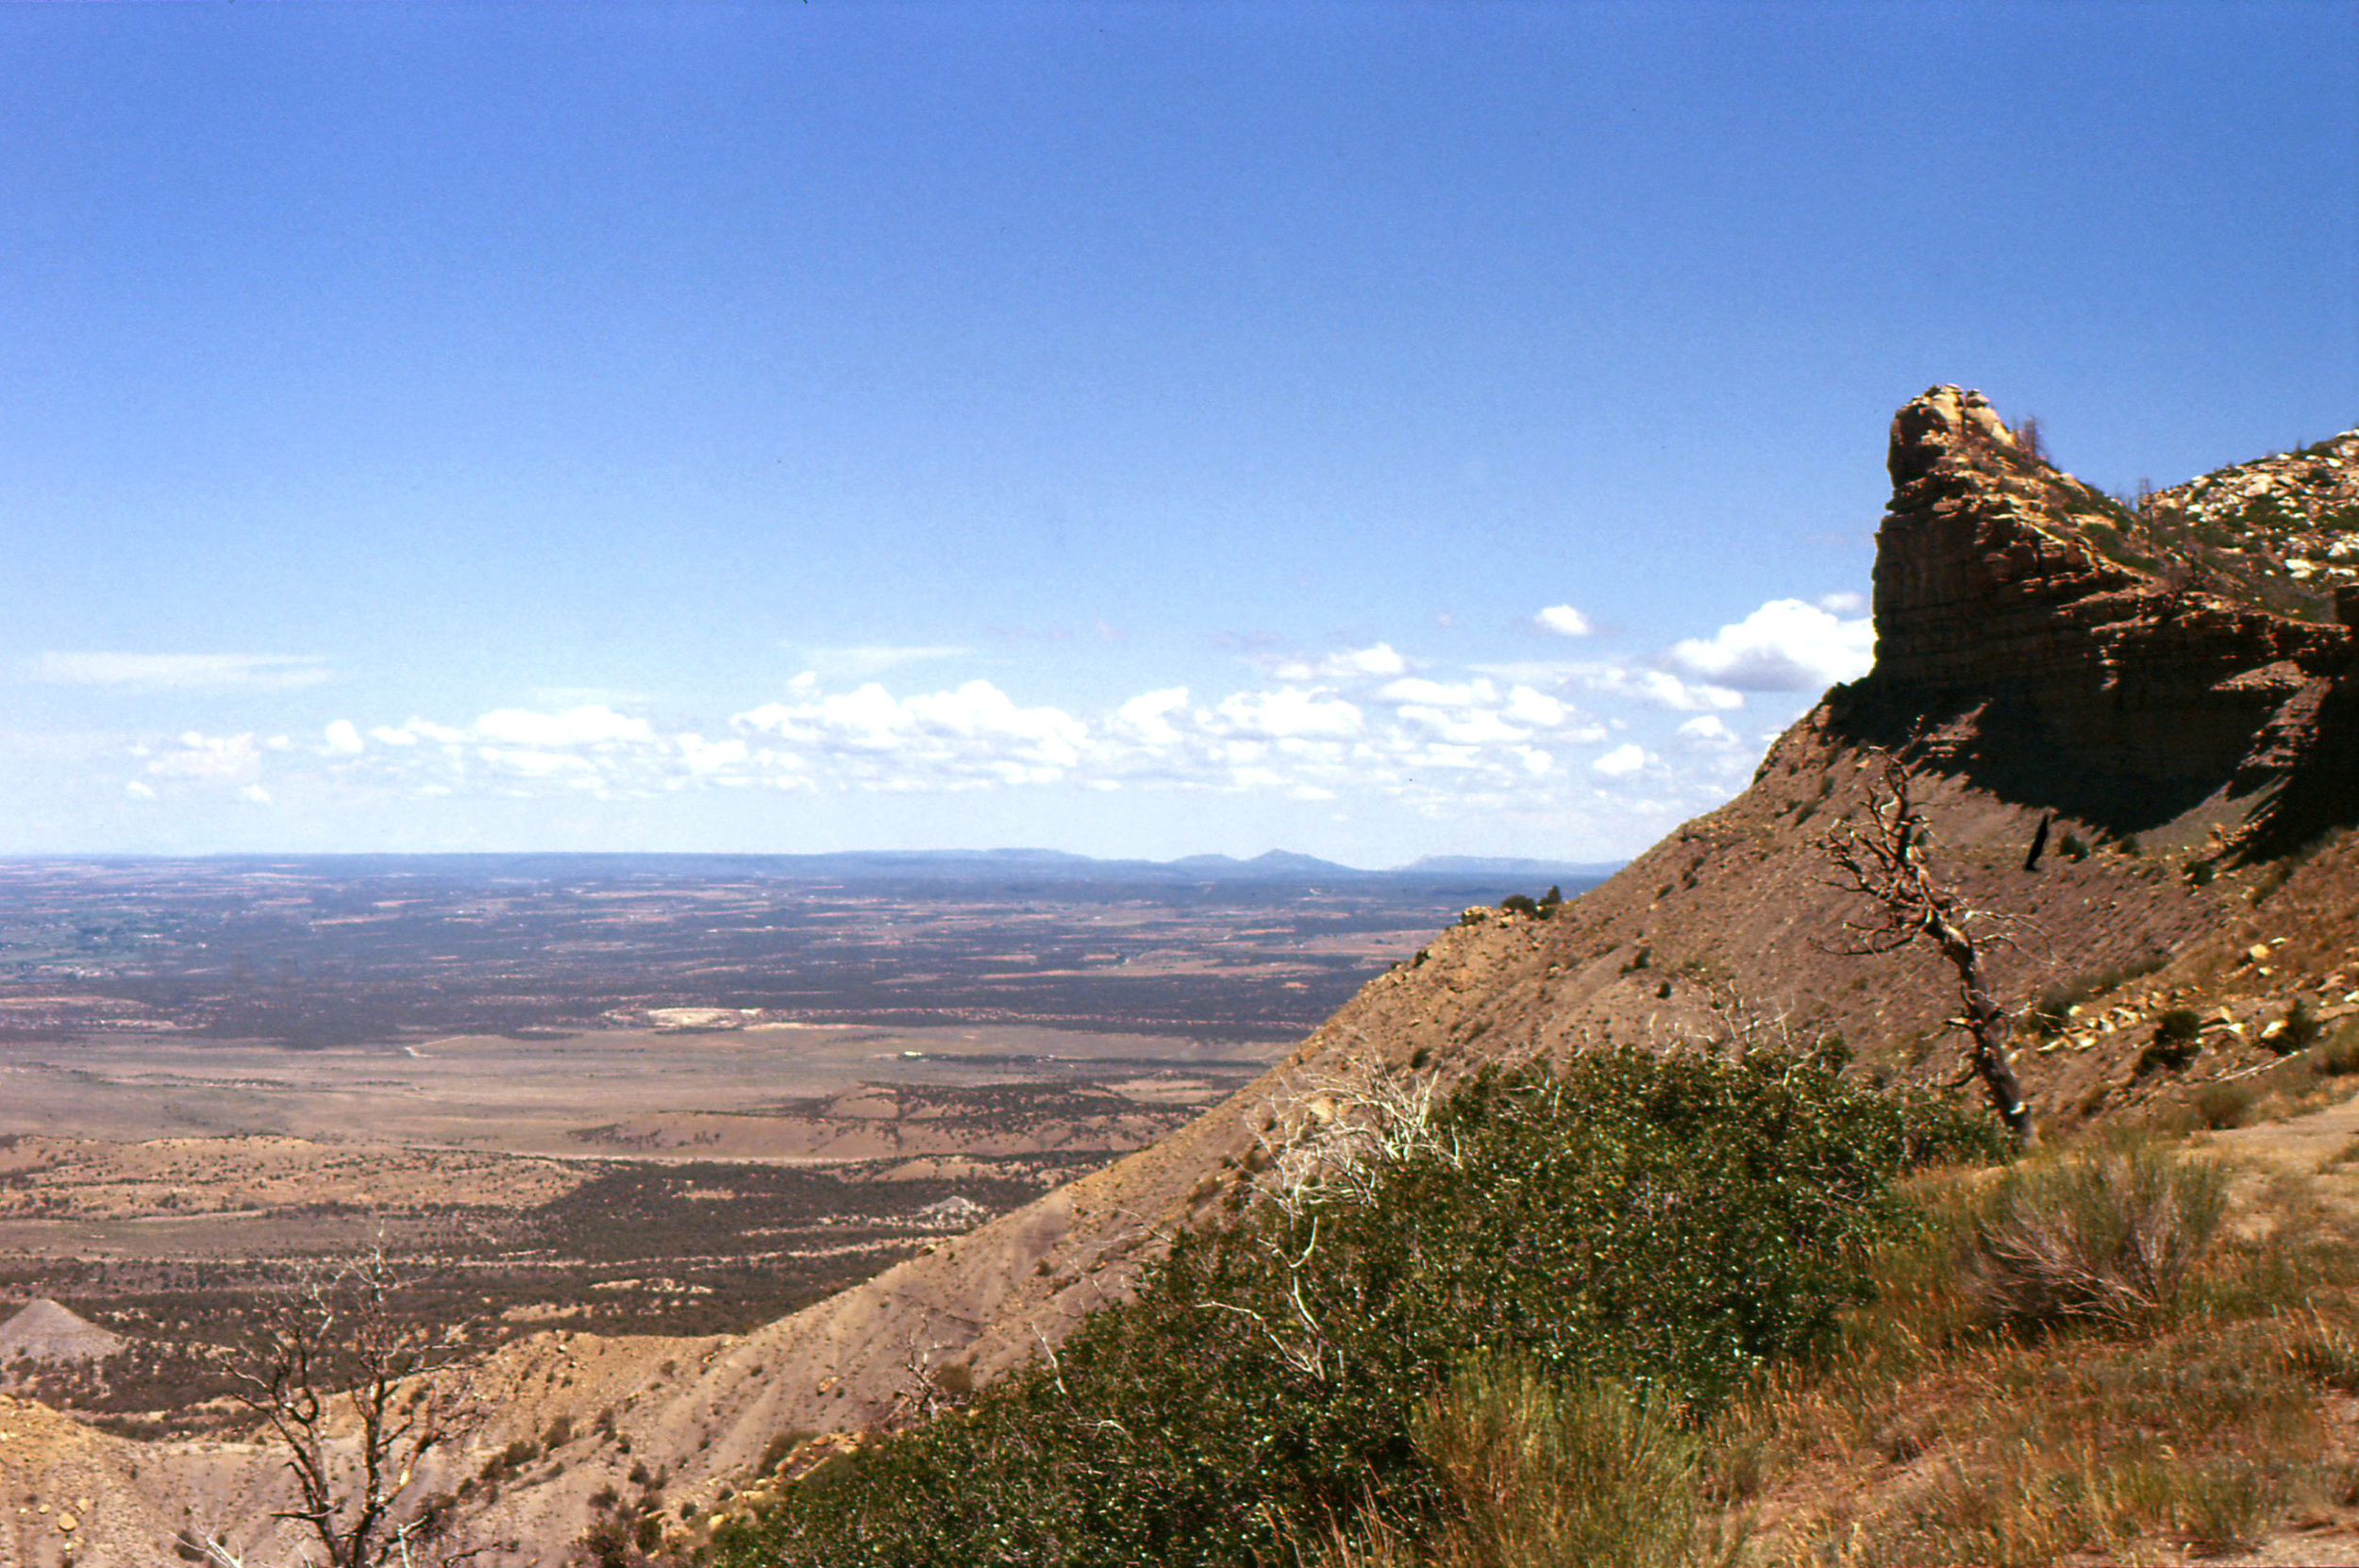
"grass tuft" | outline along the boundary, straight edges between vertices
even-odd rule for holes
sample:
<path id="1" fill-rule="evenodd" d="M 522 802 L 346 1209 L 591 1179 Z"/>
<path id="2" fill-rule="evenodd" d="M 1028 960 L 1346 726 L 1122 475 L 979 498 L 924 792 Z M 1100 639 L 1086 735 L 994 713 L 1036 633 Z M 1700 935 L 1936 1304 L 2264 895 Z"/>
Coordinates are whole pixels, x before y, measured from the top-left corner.
<path id="1" fill-rule="evenodd" d="M 2167 1320 L 2175 1315 L 2188 1274 L 2216 1233 L 2224 1212 L 2225 1176 L 2217 1163 L 2187 1159 L 2150 1143 L 2133 1143 L 2009 1170 L 1975 1204 L 1963 1237 L 1962 1280 L 1968 1294 L 1994 1322 L 2020 1327 L 2079 1319 L 2130 1327 Z"/>

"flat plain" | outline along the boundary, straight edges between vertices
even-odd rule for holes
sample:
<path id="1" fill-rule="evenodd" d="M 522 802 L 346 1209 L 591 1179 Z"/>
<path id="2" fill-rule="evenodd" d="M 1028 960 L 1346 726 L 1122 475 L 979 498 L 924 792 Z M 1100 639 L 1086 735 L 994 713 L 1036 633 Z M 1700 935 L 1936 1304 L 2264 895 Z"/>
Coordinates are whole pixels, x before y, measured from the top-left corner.
<path id="1" fill-rule="evenodd" d="M 1310 862 L 1111 865 L 1047 856 L 807 858 L 582 857 L 0 862 L 0 1306 L 48 1296 L 129 1342 L 111 1361 L 0 1367 L 0 1379 L 134 1430 L 198 1427 L 222 1417 L 219 1365 L 255 1298 L 298 1261 L 383 1246 L 410 1281 L 410 1305 L 486 1344 L 552 1322 L 612 1332 L 714 1333 L 767 1322 L 1160 1136 L 1260 1071 L 1378 970 L 1406 957 L 1465 905 L 1518 890 L 1492 873 L 1364 874 Z"/>

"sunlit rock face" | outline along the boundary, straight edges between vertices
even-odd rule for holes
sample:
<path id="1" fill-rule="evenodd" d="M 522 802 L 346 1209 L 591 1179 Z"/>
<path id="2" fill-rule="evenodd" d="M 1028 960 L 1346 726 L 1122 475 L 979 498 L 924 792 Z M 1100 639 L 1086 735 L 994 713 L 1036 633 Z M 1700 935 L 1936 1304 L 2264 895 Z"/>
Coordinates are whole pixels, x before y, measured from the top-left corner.
<path id="1" fill-rule="evenodd" d="M 1894 417 L 1887 462 L 1895 489 L 1881 527 L 1874 576 L 1878 668 L 1845 694 L 1855 720 L 1892 741 L 1921 735 L 1927 750 L 1974 763 L 2126 826 L 2173 816 L 2217 792 L 2259 789 L 2300 764 L 2351 666 L 2352 634 L 2336 617 L 2335 580 L 2294 572 L 2282 558 L 2285 542 L 2229 519 L 2284 518 L 2299 543 L 2323 560 L 2344 559 L 2359 431 L 2286 459 L 2239 466 L 2241 509 L 2230 515 L 2213 475 L 2129 508 L 2052 467 L 1976 392 L 1942 385 L 1911 401 Z"/>

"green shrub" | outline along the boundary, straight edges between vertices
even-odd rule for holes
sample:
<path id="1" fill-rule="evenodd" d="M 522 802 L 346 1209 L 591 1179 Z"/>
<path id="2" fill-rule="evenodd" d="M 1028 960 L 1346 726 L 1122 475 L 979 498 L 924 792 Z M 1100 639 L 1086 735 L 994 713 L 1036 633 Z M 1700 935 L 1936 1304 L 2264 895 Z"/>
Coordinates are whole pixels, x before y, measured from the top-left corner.
<path id="1" fill-rule="evenodd" d="M 2200 1017 L 2191 1009 L 2172 1009 L 2159 1016 L 2152 1039 L 2140 1054 L 2134 1066 L 2134 1074 L 2140 1077 L 2158 1069 L 2183 1070 L 2200 1052 Z"/>
<path id="2" fill-rule="evenodd" d="M 2306 1049 L 2317 1042 L 2323 1032 L 2323 1026 L 2306 1000 L 2297 1000 L 2283 1018 L 2284 1027 L 2275 1036 L 2264 1039 L 2264 1043 L 2277 1054 L 2287 1055 Z"/>
<path id="3" fill-rule="evenodd" d="M 2126 1326 L 2169 1317 L 2176 1309 L 2189 1272 L 2216 1234 L 2224 1211 L 2225 1173 L 2214 1162 L 2185 1159 L 2151 1143 L 2137 1143 L 2008 1170 L 1972 1205 L 1961 1232 L 1960 1274 L 1969 1297 L 1994 1321 L 2023 1326 L 2080 1319 Z"/>
<path id="4" fill-rule="evenodd" d="M 1129 1303 L 1097 1312 L 1048 1360 L 988 1387 L 964 1410 L 870 1445 L 830 1476 L 794 1487 L 760 1517 L 716 1535 L 718 1564 L 895 1568 L 993 1562 L 1245 1564 L 1277 1559 L 1303 1522 L 1350 1521 L 1368 1504 L 1394 1520 L 1446 1520 L 1450 1486 L 1419 1440 L 1418 1413 L 1472 1354 L 1570 1391 L 1614 1380 L 1708 1412 L 1768 1362 L 1810 1354 L 1832 1343 L 1839 1312 L 1865 1295 L 1865 1253 L 1905 1223 L 1894 1176 L 1926 1160 L 1994 1157 L 2002 1145 L 1985 1119 L 1849 1085 L 1819 1061 L 1763 1052 L 1733 1060 L 1610 1051 L 1579 1057 L 1564 1069 L 1488 1069 L 1434 1108 L 1427 1138 L 1348 1201 L 1253 1208 L 1207 1230 L 1182 1234 Z"/>

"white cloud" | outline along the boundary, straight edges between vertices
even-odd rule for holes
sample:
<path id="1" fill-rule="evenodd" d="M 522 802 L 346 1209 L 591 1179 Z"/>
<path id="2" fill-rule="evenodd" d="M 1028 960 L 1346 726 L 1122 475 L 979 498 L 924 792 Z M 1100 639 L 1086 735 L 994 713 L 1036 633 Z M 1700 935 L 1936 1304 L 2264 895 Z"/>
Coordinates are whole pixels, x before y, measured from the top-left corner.
<path id="1" fill-rule="evenodd" d="M 1452 743 L 1477 745 L 1492 742 L 1521 742 L 1530 738 L 1531 731 L 1506 723 L 1495 709 L 1454 710 L 1412 705 L 1397 709 L 1401 722 L 1420 726 Z"/>
<path id="2" fill-rule="evenodd" d="M 1873 666 L 1874 634 L 1872 621 L 1865 617 L 1843 618 L 1826 609 L 1796 599 L 1769 600 L 1739 623 L 1722 626 L 1712 638 L 1681 640 L 1670 649 L 1669 660 L 1684 673 L 1727 687 L 1756 691 L 1806 691 L 1857 678 Z"/>
<path id="3" fill-rule="evenodd" d="M 1187 687 L 1176 687 L 1145 693 L 1123 704 L 1116 710 L 1115 719 L 1149 745 L 1167 746 L 1180 742 L 1180 732 L 1170 721 L 1170 716 L 1186 709 L 1189 692 Z"/>
<path id="4" fill-rule="evenodd" d="M 240 654 L 139 654 L 116 652 L 49 652 L 40 653 L 23 662 L 27 678 L 56 684 L 91 685 L 139 691 L 192 690 L 278 690 L 318 685 L 332 678 L 332 671 L 317 659 Z"/>
<path id="5" fill-rule="evenodd" d="M 1744 702 L 1742 694 L 1720 685 L 1686 682 L 1666 671 L 1615 665 L 1596 667 L 1581 679 L 1592 692 L 1632 698 L 1657 708 L 1674 711 L 1734 709 Z"/>
<path id="6" fill-rule="evenodd" d="M 1697 741 L 1715 743 L 1733 743 L 1735 737 L 1723 721 L 1715 715 L 1707 713 L 1686 721 L 1678 726 L 1678 734 Z"/>
<path id="7" fill-rule="evenodd" d="M 597 766 L 587 759 L 571 753 L 545 751 L 522 747 L 482 746 L 476 753 L 482 760 L 498 768 L 534 778 L 547 778 L 564 775 L 595 775 Z"/>
<path id="8" fill-rule="evenodd" d="M 1822 595 L 1815 602 L 1818 608 L 1839 616 L 1857 616 L 1867 612 L 1869 605 L 1865 596 L 1858 592 L 1846 591 Z"/>
<path id="9" fill-rule="evenodd" d="M 1730 687 L 1619 659 L 1423 670 L 1382 641 L 1298 662 L 1326 679 L 1247 679 L 1226 691 L 1166 685 L 1094 710 L 1029 703 L 982 678 L 907 692 L 876 678 L 838 685 L 809 670 L 775 688 L 777 698 L 736 712 L 723 725 L 643 718 L 636 699 L 552 701 L 492 709 L 459 726 L 414 715 L 398 725 L 339 717 L 282 754 L 253 735 L 186 734 L 139 759 L 141 788 L 169 798 L 198 783 L 286 795 L 307 769 L 306 790 L 386 791 L 403 795 L 625 798 L 754 788 L 816 795 L 944 792 L 1051 786 L 1143 797 L 1180 790 L 1251 795 L 1352 813 L 1402 809 L 1446 822 L 1540 816 L 1569 824 L 1601 810 L 1665 819 L 1707 804 L 1742 749 L 1717 716 L 1746 700 Z"/>
<path id="10" fill-rule="evenodd" d="M 1512 688 L 1506 709 L 1507 716 L 1517 723 L 1544 728 L 1552 728 L 1564 723 L 1572 714 L 1564 704 L 1520 682 Z"/>
<path id="11" fill-rule="evenodd" d="M 198 782 L 239 783 L 253 781 L 259 774 L 261 752 L 252 733 L 216 737 L 190 730 L 177 738 L 176 748 L 159 753 L 147 761 L 145 772 L 153 777 Z"/>
<path id="12" fill-rule="evenodd" d="M 974 679 L 952 691 L 896 698 L 874 681 L 852 692 L 798 702 L 767 704 L 734 716 L 732 726 L 747 737 L 759 737 L 825 757 L 877 759 L 862 776 L 895 787 L 927 782 L 1021 782 L 1051 779 L 1078 762 L 1090 737 L 1089 726 L 1056 707 L 1021 708 L 991 682 Z M 889 760 L 901 772 L 891 779 L 876 771 Z"/>
<path id="13" fill-rule="evenodd" d="M 135 779 L 127 782 L 125 787 L 125 793 L 134 798 L 152 801 L 159 797 L 154 788 L 142 781 Z"/>
<path id="14" fill-rule="evenodd" d="M 1544 608 L 1534 618 L 1534 623 L 1540 629 L 1561 636 L 1575 638 L 1590 636 L 1594 629 L 1593 624 L 1585 614 L 1568 603 Z"/>
<path id="15" fill-rule="evenodd" d="M 1391 681 L 1378 692 L 1379 697 L 1390 703 L 1459 709 L 1493 704 L 1498 700 L 1496 687 L 1486 679 L 1447 684 L 1419 676 Z"/>
<path id="16" fill-rule="evenodd" d="M 1352 736 L 1364 727 L 1362 711 L 1348 701 L 1329 694 L 1284 687 L 1274 692 L 1240 692 L 1223 700 L 1216 710 L 1218 717 L 1238 731 L 1271 737 L 1298 736 Z"/>
<path id="17" fill-rule="evenodd" d="M 1396 676 L 1405 674 L 1409 667 L 1406 659 L 1387 642 L 1380 642 L 1368 647 L 1339 652 L 1316 660 L 1297 659 L 1283 660 L 1269 669 L 1274 679 L 1294 682 L 1344 681 Z"/>
<path id="18" fill-rule="evenodd" d="M 751 759 L 750 749 L 743 739 L 733 737 L 715 742 L 706 741 L 699 735 L 688 733 L 678 736 L 677 741 L 682 759 L 693 776 L 707 777 L 742 768 Z"/>
<path id="19" fill-rule="evenodd" d="M 603 704 L 592 704 L 548 714 L 524 709 L 498 709 L 481 715 L 474 725 L 475 735 L 482 740 L 532 748 L 552 748 L 618 742 L 642 742 L 653 740 L 652 729 L 645 720 L 625 715 Z"/>
<path id="20" fill-rule="evenodd" d="M 249 784 L 241 788 L 238 792 L 240 797 L 252 803 L 267 805 L 273 803 L 273 797 L 267 789 L 259 784 Z"/>

